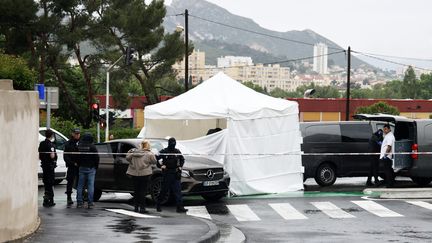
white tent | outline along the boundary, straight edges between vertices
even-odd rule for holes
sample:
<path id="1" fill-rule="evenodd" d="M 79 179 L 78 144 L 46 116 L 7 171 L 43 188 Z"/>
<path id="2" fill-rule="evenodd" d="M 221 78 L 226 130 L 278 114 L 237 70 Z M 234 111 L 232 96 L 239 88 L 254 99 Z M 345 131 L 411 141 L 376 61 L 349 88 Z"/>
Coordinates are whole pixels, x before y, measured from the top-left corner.
<path id="1" fill-rule="evenodd" d="M 223 164 L 231 179 L 230 191 L 237 195 L 245 195 L 265 193 L 278 193 L 303 189 L 303 182 L 302 178 L 303 168 L 301 163 L 300 146 L 302 139 L 299 129 L 298 112 L 298 103 L 283 99 L 275 98 L 254 91 L 220 72 L 188 92 L 166 101 L 153 105 L 145 107 L 145 128 L 144 137 L 160 137 L 172 136 L 179 140 L 197 138 L 205 135 L 209 129 L 218 127 L 225 128 L 223 132 L 193 140 L 187 144 L 191 151 L 201 153 L 210 153 L 212 157 Z"/>

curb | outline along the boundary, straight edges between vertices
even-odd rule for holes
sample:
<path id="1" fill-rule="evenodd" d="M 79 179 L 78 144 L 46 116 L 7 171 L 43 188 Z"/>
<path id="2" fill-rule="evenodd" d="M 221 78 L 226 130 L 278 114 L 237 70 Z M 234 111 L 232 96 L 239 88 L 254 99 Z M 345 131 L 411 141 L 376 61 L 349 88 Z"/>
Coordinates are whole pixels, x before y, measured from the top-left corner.
<path id="1" fill-rule="evenodd" d="M 363 190 L 363 193 L 372 197 L 376 197 L 386 199 L 432 199 L 432 188 L 375 188 L 368 188 Z"/>
<path id="2" fill-rule="evenodd" d="M 204 235 L 195 241 L 191 241 L 189 242 L 198 243 L 212 243 L 217 242 L 220 236 L 220 232 L 218 227 L 213 223 L 210 221 L 203 219 L 199 218 L 195 218 L 206 224 L 209 228 L 209 231 Z"/>

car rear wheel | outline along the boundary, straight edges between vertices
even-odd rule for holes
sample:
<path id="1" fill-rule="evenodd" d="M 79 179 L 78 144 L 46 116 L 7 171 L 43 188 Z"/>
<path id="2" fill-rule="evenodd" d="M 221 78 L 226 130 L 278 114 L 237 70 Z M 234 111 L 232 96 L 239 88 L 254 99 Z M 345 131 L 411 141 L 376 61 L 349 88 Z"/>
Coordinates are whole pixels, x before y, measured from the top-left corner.
<path id="1" fill-rule="evenodd" d="M 429 184 L 432 180 L 432 178 L 418 177 L 411 177 L 412 181 L 418 185 L 421 186 L 425 186 Z"/>
<path id="2" fill-rule="evenodd" d="M 328 186 L 333 185 L 336 180 L 336 172 L 334 166 L 328 163 L 322 163 L 318 168 L 316 172 L 315 179 L 315 180 L 319 185 L 324 186 Z"/>
<path id="3" fill-rule="evenodd" d="M 213 193 L 204 194 L 200 195 L 207 201 L 209 201 L 213 202 L 217 201 L 226 196 L 226 192 L 215 192 Z"/>
<path id="4" fill-rule="evenodd" d="M 102 190 L 97 188 L 94 189 L 93 201 L 95 202 L 99 201 L 99 198 L 100 200 L 102 194 Z"/>
<path id="5" fill-rule="evenodd" d="M 157 202 L 158 198 L 162 188 L 162 183 L 163 179 L 160 175 L 159 177 L 154 178 L 151 183 L 151 187 L 150 191 L 152 199 L 155 202 Z M 161 200 L 161 204 L 167 204 L 169 201 L 171 193 L 172 192 L 168 191 L 164 198 Z"/>

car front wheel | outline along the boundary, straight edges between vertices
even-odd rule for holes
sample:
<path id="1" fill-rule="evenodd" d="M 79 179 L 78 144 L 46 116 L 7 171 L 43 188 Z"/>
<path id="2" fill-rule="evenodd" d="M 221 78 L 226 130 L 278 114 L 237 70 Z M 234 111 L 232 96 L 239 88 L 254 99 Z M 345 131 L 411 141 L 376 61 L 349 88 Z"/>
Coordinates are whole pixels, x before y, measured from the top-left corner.
<path id="1" fill-rule="evenodd" d="M 200 195 L 207 201 L 209 201 L 213 202 L 217 201 L 226 196 L 226 192 L 216 192 L 212 193 L 209 193 Z"/>
<path id="2" fill-rule="evenodd" d="M 315 180 L 319 185 L 324 186 L 328 186 L 333 185 L 336 180 L 336 172 L 334 166 L 328 163 L 322 163 L 318 168 L 316 172 L 315 179 Z"/>

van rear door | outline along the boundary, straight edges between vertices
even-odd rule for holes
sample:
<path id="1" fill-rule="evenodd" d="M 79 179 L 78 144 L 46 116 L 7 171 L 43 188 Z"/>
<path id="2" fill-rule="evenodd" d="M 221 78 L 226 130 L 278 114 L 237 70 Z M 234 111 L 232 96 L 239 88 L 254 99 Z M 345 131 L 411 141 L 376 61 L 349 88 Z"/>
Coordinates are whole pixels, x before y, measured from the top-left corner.
<path id="1" fill-rule="evenodd" d="M 401 116 L 397 116 L 386 114 L 358 114 L 353 116 L 354 119 L 374 121 L 381 121 L 388 122 L 394 124 L 394 130 L 393 132 L 396 140 L 395 143 L 395 156 L 393 162 L 393 167 L 396 172 L 405 169 L 412 168 L 413 161 L 410 154 L 396 154 L 399 152 L 412 152 L 412 146 L 417 140 L 417 131 L 415 122 L 411 119 Z"/>

